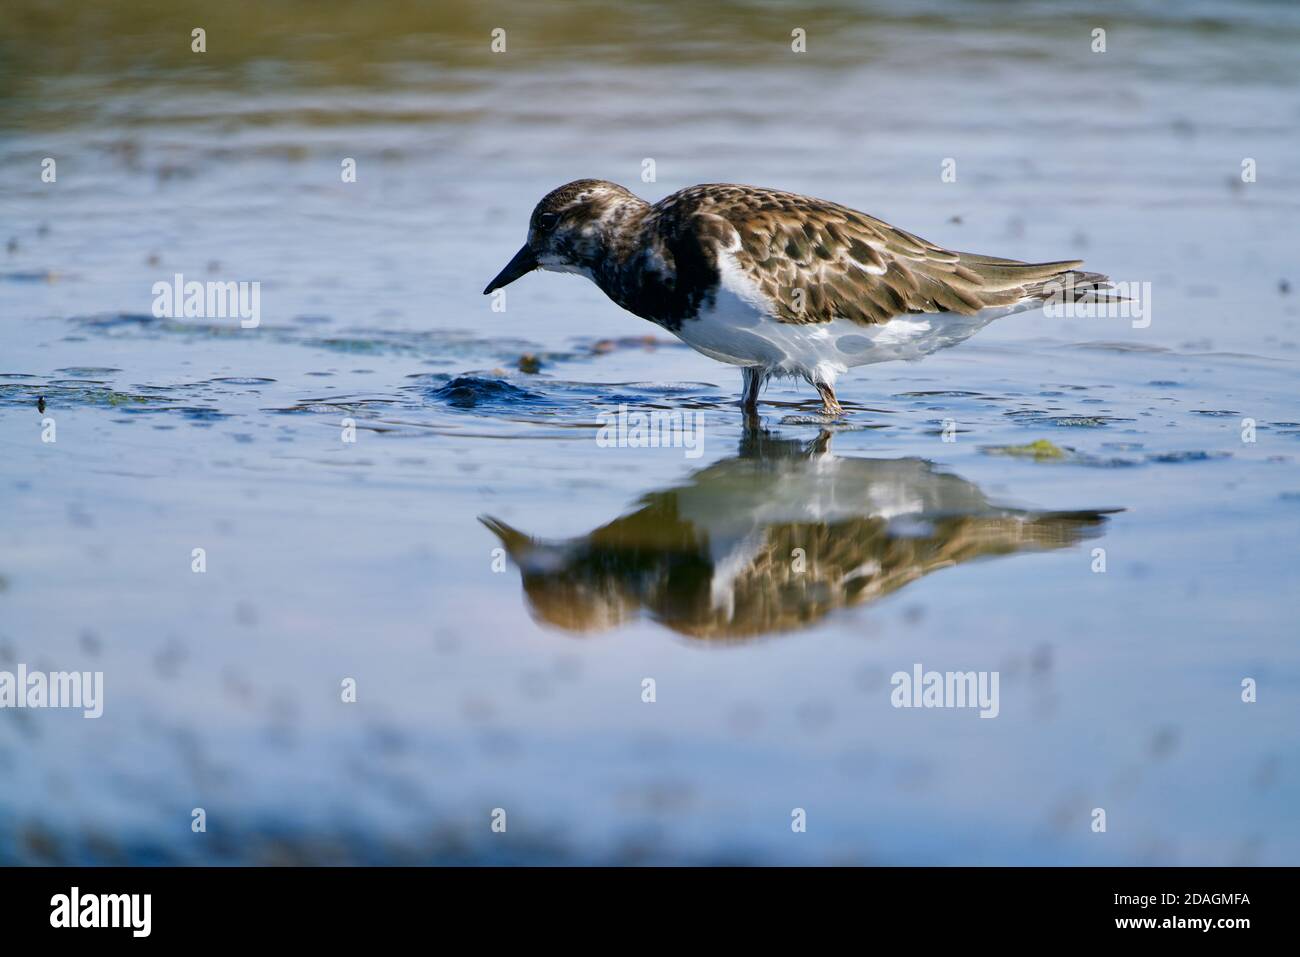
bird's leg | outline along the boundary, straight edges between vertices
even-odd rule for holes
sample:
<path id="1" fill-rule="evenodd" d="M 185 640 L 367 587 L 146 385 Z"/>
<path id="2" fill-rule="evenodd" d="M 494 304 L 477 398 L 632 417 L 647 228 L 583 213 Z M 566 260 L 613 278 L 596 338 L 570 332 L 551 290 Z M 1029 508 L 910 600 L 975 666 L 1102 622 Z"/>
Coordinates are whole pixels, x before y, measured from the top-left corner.
<path id="1" fill-rule="evenodd" d="M 823 428 L 815 439 L 805 445 L 804 450 L 805 455 L 810 458 L 822 455 L 829 451 L 831 442 L 833 436 L 833 432 L 827 429 Z"/>
<path id="2" fill-rule="evenodd" d="M 762 369 L 756 367 L 742 367 L 743 389 L 741 407 L 743 413 L 748 417 L 757 416 L 759 390 L 763 381 Z"/>
<path id="3" fill-rule="evenodd" d="M 844 411 L 837 399 L 832 385 L 824 382 L 814 382 L 822 400 L 822 410 L 825 415 L 839 417 L 843 415 Z"/>

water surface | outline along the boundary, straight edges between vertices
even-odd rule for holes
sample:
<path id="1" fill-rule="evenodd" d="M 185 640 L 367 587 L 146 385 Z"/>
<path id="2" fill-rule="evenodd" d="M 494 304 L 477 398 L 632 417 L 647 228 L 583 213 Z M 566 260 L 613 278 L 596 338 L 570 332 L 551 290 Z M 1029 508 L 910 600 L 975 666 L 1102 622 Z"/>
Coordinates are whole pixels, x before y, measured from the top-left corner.
<path id="1" fill-rule="evenodd" d="M 313 5 L 127 4 L 95 13 L 11 2 L 0 36 L 0 668 L 103 670 L 107 703 L 99 721 L 59 711 L 0 711 L 0 862 L 613 862 L 1295 864 L 1300 857 L 1295 543 L 1300 526 L 1296 239 L 1299 15 L 1287 3 L 1086 5 L 816 3 L 792 13 L 775 4 Z M 692 353 L 572 277 L 533 275 L 510 287 L 504 313 L 479 292 L 521 242 L 529 209 L 552 186 L 583 175 L 617 179 L 652 200 L 699 181 L 753 182 L 837 199 L 948 246 L 1028 259 L 1080 258 L 1121 280 L 1152 283 L 1152 322 L 1014 316 L 926 362 L 860 368 L 842 380 L 847 423 L 819 422 L 810 388 L 774 382 L 755 430 L 741 422 L 736 372 Z M 1000 714 L 893 708 L 889 677 L 915 665 L 1001 674 Z M 262 323 L 153 317 L 151 285 L 174 276 L 261 283 Z M 598 414 L 621 405 L 702 415 L 703 451 L 600 447 Z M 208 53 L 188 52 L 193 25 L 207 26 Z M 507 53 L 489 52 L 492 28 L 507 29 Z M 808 31 L 808 53 L 789 51 L 794 27 Z M 57 183 L 40 181 L 42 158 L 57 158 Z M 507 809 L 507 834 L 490 832 L 492 809 Z M 191 833 L 193 808 L 208 811 L 208 833 Z M 340 182 L 342 158 L 357 160 L 357 182 Z M 807 833 L 791 833 L 791 809 L 807 811 Z M 1107 53 L 1090 50 L 1093 28 L 1107 29 Z M 1258 682 L 1258 702 L 1241 702 L 1242 679 Z"/>

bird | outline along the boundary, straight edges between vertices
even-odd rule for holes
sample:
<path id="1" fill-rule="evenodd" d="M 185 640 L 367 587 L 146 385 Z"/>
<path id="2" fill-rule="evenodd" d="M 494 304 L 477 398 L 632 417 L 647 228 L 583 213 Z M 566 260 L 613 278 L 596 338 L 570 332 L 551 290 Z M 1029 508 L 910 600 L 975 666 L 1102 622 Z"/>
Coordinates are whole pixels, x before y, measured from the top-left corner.
<path id="1" fill-rule="evenodd" d="M 1072 302 L 1096 301 L 1114 289 L 1104 274 L 1079 271 L 1081 259 L 1036 263 L 949 250 L 869 215 L 830 201 L 774 189 L 734 184 L 706 184 L 685 188 L 651 204 L 611 180 L 580 179 L 551 190 L 533 208 L 524 245 L 483 291 L 490 295 L 536 269 L 586 276 L 622 308 L 661 327 L 706 356 L 742 369 L 741 409 L 755 416 L 760 390 L 774 377 L 802 378 L 819 392 L 822 415 L 835 419 L 845 414 L 834 390 L 838 377 L 853 367 L 890 360 L 914 360 L 964 341 L 996 318 L 1042 306 L 1056 296 Z"/>
<path id="2" fill-rule="evenodd" d="M 536 538 L 491 515 L 478 518 L 499 540 L 519 572 L 529 610 L 540 623 L 573 634 L 596 634 L 645 615 L 672 631 L 693 639 L 735 641 L 806 629 L 838 610 L 874 602 L 925 576 L 972 560 L 1067 548 L 1103 534 L 1114 509 L 1030 510 L 995 503 L 974 483 L 920 458 L 869 458 L 833 454 L 833 433 L 824 429 L 814 440 L 804 441 L 761 430 L 746 430 L 736 455 L 697 470 L 676 484 L 644 493 L 632 509 L 584 534 L 564 539 Z"/>

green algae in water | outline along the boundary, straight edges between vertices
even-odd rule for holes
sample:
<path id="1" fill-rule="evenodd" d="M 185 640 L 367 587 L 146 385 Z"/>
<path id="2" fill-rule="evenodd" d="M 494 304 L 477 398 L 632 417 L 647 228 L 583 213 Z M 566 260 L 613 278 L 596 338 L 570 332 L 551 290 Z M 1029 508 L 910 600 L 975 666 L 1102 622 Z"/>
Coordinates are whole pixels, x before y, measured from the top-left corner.
<path id="1" fill-rule="evenodd" d="M 1063 460 L 1069 457 L 1069 453 L 1048 440 L 1042 439 L 1030 443 L 1021 445 L 989 446 L 982 447 L 981 451 L 987 454 L 1028 458 L 1032 458 L 1038 461 L 1051 460 Z"/>
<path id="2" fill-rule="evenodd" d="M 76 408 L 80 407 L 141 408 L 167 409 L 172 400 L 162 397 L 117 391 L 107 387 L 92 384 L 76 385 L 70 381 L 62 383 L 52 382 L 43 385 L 31 384 L 0 384 L 0 407 L 22 407 L 35 404 L 42 396 L 47 407 Z"/>

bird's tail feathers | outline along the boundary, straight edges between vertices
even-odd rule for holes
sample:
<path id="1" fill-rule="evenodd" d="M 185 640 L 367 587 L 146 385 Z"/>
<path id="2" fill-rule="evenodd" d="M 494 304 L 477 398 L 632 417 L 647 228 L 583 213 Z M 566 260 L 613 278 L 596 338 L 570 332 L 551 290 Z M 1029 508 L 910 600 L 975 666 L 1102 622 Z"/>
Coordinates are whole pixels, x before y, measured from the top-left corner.
<path id="1" fill-rule="evenodd" d="M 1108 276 L 1100 273 L 1068 269 L 1052 277 L 1026 285 L 1025 292 L 1027 297 L 1047 302 L 1070 303 L 1102 303 L 1128 301 L 1129 297 L 1120 293 Z"/>

